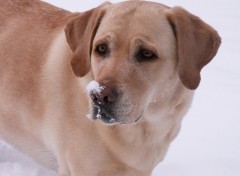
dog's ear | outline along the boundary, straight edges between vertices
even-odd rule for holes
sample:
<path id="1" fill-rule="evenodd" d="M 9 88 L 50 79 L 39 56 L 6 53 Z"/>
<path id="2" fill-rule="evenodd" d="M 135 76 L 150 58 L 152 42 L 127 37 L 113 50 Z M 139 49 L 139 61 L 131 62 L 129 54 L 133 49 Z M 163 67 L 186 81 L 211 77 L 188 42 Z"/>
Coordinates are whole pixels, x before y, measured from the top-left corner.
<path id="1" fill-rule="evenodd" d="M 179 7 L 174 7 L 167 10 L 166 13 L 167 18 L 173 28 L 176 38 L 177 45 L 178 65 L 178 73 L 181 81 L 186 88 L 193 90 L 197 88 L 200 82 L 201 77 L 200 76 L 200 72 L 203 67 L 211 61 L 216 54 L 221 42 L 221 39 L 216 31 L 210 26 L 204 22 L 199 18 L 195 16 L 183 9 Z"/>
<path id="2" fill-rule="evenodd" d="M 95 36 L 97 30 L 100 24 L 101 20 L 105 13 L 106 8 L 105 7 L 111 3 L 105 3 L 100 6 L 91 10 L 81 13 L 67 24 L 65 28 L 65 33 L 67 41 L 70 47 L 73 52 L 70 62 L 72 67 L 72 69 L 75 75 L 81 77 L 87 74 L 90 70 L 90 60 L 92 47 L 92 43 Z"/>

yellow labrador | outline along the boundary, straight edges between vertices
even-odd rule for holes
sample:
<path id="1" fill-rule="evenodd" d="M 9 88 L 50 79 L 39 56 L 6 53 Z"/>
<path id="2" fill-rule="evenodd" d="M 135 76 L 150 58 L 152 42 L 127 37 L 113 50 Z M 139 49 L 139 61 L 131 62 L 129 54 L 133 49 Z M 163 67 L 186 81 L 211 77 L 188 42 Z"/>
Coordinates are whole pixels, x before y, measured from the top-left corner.
<path id="1" fill-rule="evenodd" d="M 200 81 L 200 71 L 215 55 L 221 42 L 220 38 L 215 30 L 200 19 L 180 7 L 171 8 L 158 3 L 139 1 L 129 1 L 116 4 L 106 3 L 96 8 L 83 13 L 72 13 L 37 0 L 0 0 L 0 137 L 50 168 L 58 170 L 59 176 L 150 176 L 153 169 L 164 157 L 170 143 L 175 137 L 179 131 L 182 119 L 191 104 L 194 91 L 198 86 Z"/>

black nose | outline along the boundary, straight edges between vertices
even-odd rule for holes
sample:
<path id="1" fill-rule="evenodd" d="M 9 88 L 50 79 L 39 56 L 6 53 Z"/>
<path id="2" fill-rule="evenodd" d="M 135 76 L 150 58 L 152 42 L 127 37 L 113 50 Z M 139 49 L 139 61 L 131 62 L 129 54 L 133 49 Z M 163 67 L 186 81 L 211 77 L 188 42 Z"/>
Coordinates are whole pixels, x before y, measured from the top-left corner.
<path id="1" fill-rule="evenodd" d="M 103 88 L 100 92 L 94 91 L 93 90 L 90 94 L 92 100 L 95 104 L 102 105 L 110 105 L 116 102 L 118 97 L 118 93 L 116 89 L 117 88 L 112 87 L 108 85 L 104 86 L 102 86 Z"/>

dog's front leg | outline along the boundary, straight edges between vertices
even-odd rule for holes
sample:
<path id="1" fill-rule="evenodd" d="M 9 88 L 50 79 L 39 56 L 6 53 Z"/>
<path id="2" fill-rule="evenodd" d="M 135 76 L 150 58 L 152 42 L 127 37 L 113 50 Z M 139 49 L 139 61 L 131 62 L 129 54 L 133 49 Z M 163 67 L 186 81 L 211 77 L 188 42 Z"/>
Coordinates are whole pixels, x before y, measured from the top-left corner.
<path id="1" fill-rule="evenodd" d="M 98 172 L 101 167 L 101 165 L 104 165 L 104 159 L 103 159 L 98 155 L 104 153 L 97 150 L 92 151 L 90 147 L 87 148 L 84 144 L 81 146 L 76 146 L 73 141 L 71 143 L 67 143 L 69 144 L 63 148 L 65 149 L 60 152 L 59 153 L 57 158 L 58 162 L 58 176 L 98 176 Z M 101 164 L 99 160 L 103 160 Z"/>
<path id="2" fill-rule="evenodd" d="M 69 168 L 68 170 L 67 163 L 64 161 L 58 161 L 58 176 L 71 176 L 70 173 Z"/>
<path id="3" fill-rule="evenodd" d="M 150 176 L 151 174 L 134 169 L 127 166 L 122 163 L 117 162 L 114 158 L 109 158 L 106 160 L 96 155 L 99 155 L 95 152 L 90 152 L 88 156 L 81 155 L 73 150 L 72 150 L 67 153 L 65 160 L 58 161 L 59 165 L 59 171 L 58 176 Z M 95 153 L 95 157 L 93 156 Z"/>
<path id="4" fill-rule="evenodd" d="M 118 166 L 114 169 L 115 168 L 109 168 L 106 170 L 100 172 L 97 176 L 148 176 L 152 175 L 150 173 L 146 173 L 138 170 L 126 167 L 122 167 L 120 166 L 122 165 Z"/>
<path id="5" fill-rule="evenodd" d="M 75 153 L 73 156 L 74 152 L 69 149 L 65 148 L 66 149 L 62 152 L 61 153 L 59 158 L 58 156 L 58 176 L 92 176 L 88 174 L 86 174 L 84 167 L 84 163 L 83 165 L 80 155 L 79 157 L 79 153 Z"/>

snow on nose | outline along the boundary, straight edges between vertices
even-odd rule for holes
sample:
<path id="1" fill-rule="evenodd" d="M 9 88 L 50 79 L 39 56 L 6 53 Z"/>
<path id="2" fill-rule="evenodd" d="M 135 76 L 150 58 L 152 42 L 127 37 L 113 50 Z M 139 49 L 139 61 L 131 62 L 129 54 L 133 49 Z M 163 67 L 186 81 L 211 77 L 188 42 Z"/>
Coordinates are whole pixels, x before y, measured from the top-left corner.
<path id="1" fill-rule="evenodd" d="M 103 89 L 104 91 L 105 86 L 100 85 L 97 81 L 94 80 L 90 82 L 89 83 L 86 88 L 88 93 L 91 94 L 91 93 L 95 93 L 100 94 Z"/>

